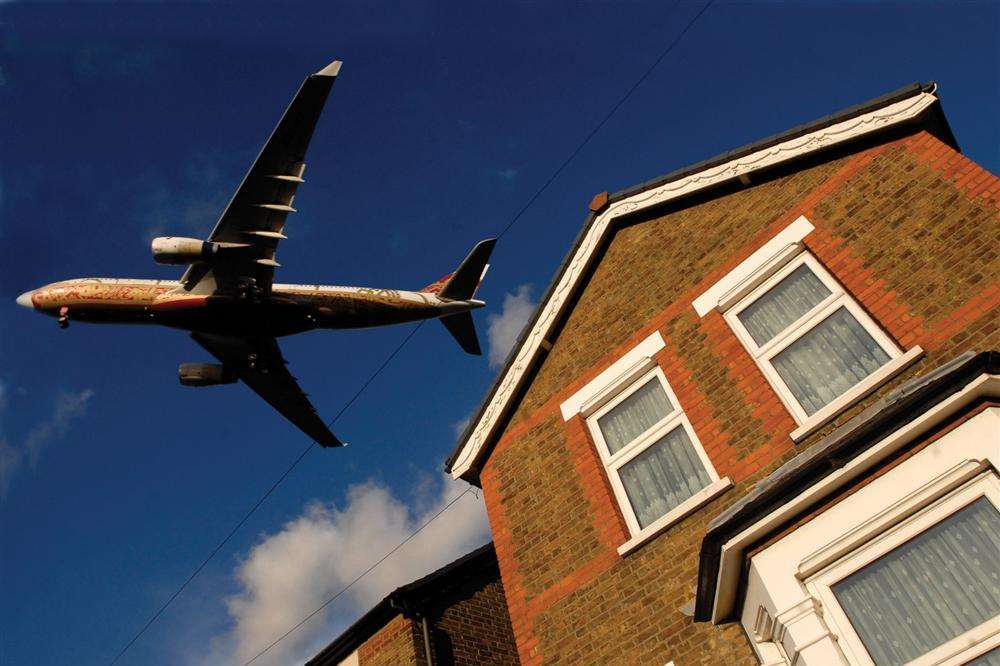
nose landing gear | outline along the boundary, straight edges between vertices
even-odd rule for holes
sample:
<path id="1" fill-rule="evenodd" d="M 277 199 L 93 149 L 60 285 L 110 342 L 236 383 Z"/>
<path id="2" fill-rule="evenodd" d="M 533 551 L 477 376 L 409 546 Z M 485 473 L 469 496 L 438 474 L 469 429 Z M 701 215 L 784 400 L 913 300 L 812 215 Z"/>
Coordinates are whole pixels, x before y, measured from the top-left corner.
<path id="1" fill-rule="evenodd" d="M 68 328 L 69 324 L 69 307 L 64 306 L 59 309 L 58 324 L 60 328 L 64 329 Z"/>

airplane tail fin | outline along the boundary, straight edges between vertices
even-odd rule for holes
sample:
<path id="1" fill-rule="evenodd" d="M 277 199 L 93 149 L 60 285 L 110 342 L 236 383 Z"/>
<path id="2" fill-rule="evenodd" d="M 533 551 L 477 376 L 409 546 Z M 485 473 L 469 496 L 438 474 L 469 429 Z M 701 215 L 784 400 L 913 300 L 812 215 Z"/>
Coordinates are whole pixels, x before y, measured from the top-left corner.
<path id="1" fill-rule="evenodd" d="M 488 268 L 488 259 L 496 243 L 496 239 L 487 239 L 477 243 L 455 272 L 445 276 L 436 282 L 424 287 L 421 291 L 435 294 L 442 298 L 453 300 L 469 300 L 474 296 Z"/>
<path id="2" fill-rule="evenodd" d="M 454 273 L 448 275 L 420 290 L 426 293 L 432 293 L 443 299 L 462 301 L 467 301 L 473 298 L 489 266 L 487 262 L 496 243 L 496 238 L 481 241 L 473 248 Z M 481 349 L 471 313 L 466 311 L 440 318 L 441 322 L 465 352 L 475 355 L 481 355 Z"/>
<path id="3" fill-rule="evenodd" d="M 447 316 L 440 319 L 441 322 L 448 331 L 455 339 L 464 351 L 473 355 L 482 355 L 478 338 L 471 313 L 467 311 L 456 314 Z"/>

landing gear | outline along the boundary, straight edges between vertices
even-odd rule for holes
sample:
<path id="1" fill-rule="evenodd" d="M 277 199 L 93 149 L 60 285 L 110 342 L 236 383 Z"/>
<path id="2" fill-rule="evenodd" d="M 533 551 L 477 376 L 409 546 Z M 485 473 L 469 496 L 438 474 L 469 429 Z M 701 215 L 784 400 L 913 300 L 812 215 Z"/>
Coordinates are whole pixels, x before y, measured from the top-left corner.
<path id="1" fill-rule="evenodd" d="M 64 306 L 59 309 L 58 324 L 60 328 L 64 329 L 68 328 L 69 324 L 69 307 Z"/>
<path id="2" fill-rule="evenodd" d="M 259 303 L 264 295 L 264 290 L 258 286 L 254 278 L 246 278 L 240 280 L 237 286 L 237 292 L 240 299 L 247 300 L 253 303 Z"/>

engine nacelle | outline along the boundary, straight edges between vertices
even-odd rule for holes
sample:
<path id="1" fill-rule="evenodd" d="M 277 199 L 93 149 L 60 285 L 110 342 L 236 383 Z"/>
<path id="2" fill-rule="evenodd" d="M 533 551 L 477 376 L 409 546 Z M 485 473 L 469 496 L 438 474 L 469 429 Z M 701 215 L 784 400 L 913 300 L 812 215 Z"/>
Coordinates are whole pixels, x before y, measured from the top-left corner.
<path id="1" fill-rule="evenodd" d="M 178 371 L 180 383 L 186 386 L 209 386 L 223 384 L 229 384 L 237 382 L 238 378 L 230 369 L 221 364 L 199 363 L 182 363 Z"/>
<path id="2" fill-rule="evenodd" d="M 166 264 L 189 264 L 201 261 L 209 261 L 215 253 L 214 243 L 191 238 L 177 237 L 157 237 L 152 240 L 151 247 L 154 259 L 157 263 Z"/>
<path id="3" fill-rule="evenodd" d="M 154 259 L 157 263 L 166 264 L 190 264 L 198 262 L 210 261 L 220 255 L 230 256 L 252 250 L 252 245 L 243 243 L 221 242 L 210 242 L 197 239 L 181 237 L 157 237 L 152 240 L 151 247 Z"/>

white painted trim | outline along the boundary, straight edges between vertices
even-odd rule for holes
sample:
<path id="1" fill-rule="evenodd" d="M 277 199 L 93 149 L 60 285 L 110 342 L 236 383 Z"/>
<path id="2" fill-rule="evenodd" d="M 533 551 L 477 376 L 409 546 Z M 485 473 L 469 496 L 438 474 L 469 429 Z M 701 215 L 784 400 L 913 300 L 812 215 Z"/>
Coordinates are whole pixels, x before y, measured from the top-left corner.
<path id="1" fill-rule="evenodd" d="M 803 440 L 841 413 L 888 381 L 899 374 L 924 355 L 924 350 L 919 346 L 915 346 L 900 356 L 893 358 L 880 368 L 830 403 L 800 423 L 798 427 L 790 433 L 791 439 L 797 443 Z"/>
<path id="2" fill-rule="evenodd" d="M 632 536 L 647 540 L 698 507 L 711 497 L 703 498 L 701 502 L 696 502 L 691 499 L 702 496 L 703 489 L 644 528 L 640 524 L 619 472 L 620 469 L 671 432 L 679 428 L 684 430 L 710 481 L 706 488 L 711 488 L 721 480 L 661 368 L 654 363 L 645 373 L 627 372 L 629 382 L 615 381 L 606 389 L 607 393 L 591 397 L 591 402 L 601 405 L 586 413 L 587 425 L 622 515 Z M 665 393 L 670 409 L 663 417 L 617 451 L 611 452 L 599 425 L 600 419 L 615 408 L 641 387 L 651 381 L 658 381 Z M 632 549 L 631 540 L 625 545 Z"/>
<path id="3" fill-rule="evenodd" d="M 744 552 L 747 547 L 765 536 L 793 516 L 845 486 L 893 453 L 981 397 L 1000 397 L 1000 376 L 983 374 L 974 379 L 962 389 L 902 426 L 831 474 L 805 489 L 799 494 L 739 533 L 723 545 L 721 554 L 711 621 L 718 624 L 720 618 L 729 615 L 735 605 Z"/>
<path id="4" fill-rule="evenodd" d="M 899 357 L 904 355 L 895 343 L 812 254 L 804 251 L 790 257 L 781 267 L 770 269 L 768 277 L 756 280 L 754 285 L 741 285 L 739 291 L 743 296 L 738 302 L 732 303 L 724 313 L 726 321 L 766 378 L 799 427 L 791 433 L 792 441 L 799 441 L 899 372 L 921 354 L 917 353 L 907 356 L 906 362 L 900 365 Z M 846 309 L 890 359 L 883 366 L 812 415 L 808 414 L 773 365 L 772 359 L 841 308 Z M 812 308 L 768 341 L 760 345 L 745 327 L 739 315 L 802 265 L 806 267 L 824 286 L 830 293 Z"/>
<path id="5" fill-rule="evenodd" d="M 659 331 L 654 332 L 625 354 L 560 405 L 561 412 L 564 420 L 569 420 L 579 413 L 590 414 L 601 406 L 598 396 L 611 392 L 617 387 L 630 383 L 630 379 L 651 368 L 652 356 L 665 347 L 665 342 Z"/>
<path id="6" fill-rule="evenodd" d="M 963 460 L 935 477 L 913 494 L 899 500 L 859 524 L 847 532 L 820 547 L 800 562 L 796 574 L 797 579 L 804 580 L 852 551 L 873 540 L 876 536 L 885 532 L 892 526 L 906 519 L 957 487 L 984 471 L 988 466 L 982 461 L 974 460 Z"/>
<path id="7" fill-rule="evenodd" d="M 693 301 L 693 306 L 699 317 L 703 317 L 710 311 L 717 308 L 726 309 L 752 290 L 802 250 L 801 242 L 815 227 L 805 216 L 800 216 L 704 292 Z"/>
<path id="8" fill-rule="evenodd" d="M 941 522 L 979 498 L 984 497 L 1000 510 L 1000 481 L 994 471 L 989 470 L 930 503 L 919 506 L 907 517 L 892 524 L 881 532 L 873 532 L 863 545 L 831 564 L 806 583 L 807 591 L 824 607 L 828 623 L 836 628 L 841 648 L 850 655 L 852 664 L 875 665 L 832 589 L 835 584 L 877 560 L 899 546 L 908 542 L 928 528 Z M 966 656 L 968 648 L 1000 633 L 1000 616 L 995 616 L 983 623 L 953 638 L 910 662 L 908 666 L 934 666 L 943 660 L 958 656 Z M 904 507 L 911 502 L 919 505 L 923 499 L 920 487 L 918 492 L 909 494 L 900 501 Z"/>
<path id="9" fill-rule="evenodd" d="M 520 388 L 546 337 L 571 299 L 575 286 L 588 269 L 612 223 L 618 217 L 664 203 L 819 150 L 831 147 L 915 118 L 938 100 L 932 93 L 921 93 L 884 107 L 757 151 L 722 164 L 648 189 L 614 203 L 594 219 L 546 301 L 540 305 L 539 315 L 498 383 L 495 391 L 460 448 L 451 470 L 452 475 L 457 478 L 471 469 L 497 425 L 508 403 Z"/>
<path id="10" fill-rule="evenodd" d="M 668 528 L 733 486 L 732 482 L 728 476 L 714 481 L 665 514 L 629 539 L 616 549 L 620 555 L 624 556 L 655 537 Z"/>

